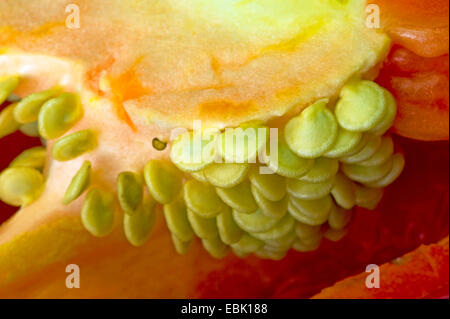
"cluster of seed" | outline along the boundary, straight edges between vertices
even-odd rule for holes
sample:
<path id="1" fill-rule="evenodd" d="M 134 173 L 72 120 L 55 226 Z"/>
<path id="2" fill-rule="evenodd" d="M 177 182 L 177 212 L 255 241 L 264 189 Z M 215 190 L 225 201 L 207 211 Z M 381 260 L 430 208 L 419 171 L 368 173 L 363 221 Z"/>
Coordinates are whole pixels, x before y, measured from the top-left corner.
<path id="1" fill-rule="evenodd" d="M 256 134 L 247 141 L 244 148 L 223 146 L 236 143 L 243 131 L 236 130 L 206 134 L 201 133 L 201 154 L 195 154 L 196 150 L 192 145 L 197 132 L 182 134 L 171 146 L 171 161 L 151 160 L 145 166 L 143 172 L 122 172 L 117 179 L 117 196 L 91 185 L 91 162 L 85 161 L 72 180 L 63 199 L 63 204 L 68 205 L 87 191 L 81 213 L 83 225 L 93 236 L 104 237 L 113 230 L 116 201 L 124 212 L 124 232 L 130 243 L 136 246 L 143 245 L 148 239 L 155 223 L 155 202 L 163 205 L 164 215 L 176 249 L 181 254 L 186 253 L 195 237 L 199 237 L 205 249 L 215 258 L 223 258 L 231 250 L 238 256 L 243 257 L 253 253 L 262 258 L 281 259 L 291 248 L 301 252 L 311 251 L 318 248 L 323 238 L 334 241 L 340 240 L 345 234 L 355 206 L 374 209 L 382 197 L 384 188 L 400 175 L 404 166 L 404 158 L 400 153 L 394 154 L 394 143 L 386 133 L 392 124 L 396 114 L 396 104 L 391 94 L 371 81 L 357 81 L 347 85 L 342 91 L 339 101 L 331 108 L 325 100 L 317 102 L 289 121 L 277 143 L 277 155 L 267 152 L 268 141 Z M 82 108 L 76 96 L 56 88 L 31 95 L 7 107 L 0 115 L 0 137 L 9 134 L 25 125 L 32 124 L 37 128 L 36 134 L 46 139 L 60 138 L 82 117 Z M 0 176 L 0 198 L 11 205 L 20 206 L 29 204 L 39 196 L 44 184 L 42 173 L 45 164 L 46 152 L 43 147 L 28 150 L 18 156 Z M 91 130 L 85 130 L 66 135 L 54 144 L 51 154 L 58 161 L 70 160 L 96 148 L 96 136 Z M 0 78 L 0 104 L 9 96 L 18 84 L 17 77 Z M 246 130 L 265 131 L 265 127 L 247 126 Z M 192 155 L 199 155 L 200 161 L 192 161 Z M 263 159 L 259 164 L 255 161 L 259 154 Z"/>

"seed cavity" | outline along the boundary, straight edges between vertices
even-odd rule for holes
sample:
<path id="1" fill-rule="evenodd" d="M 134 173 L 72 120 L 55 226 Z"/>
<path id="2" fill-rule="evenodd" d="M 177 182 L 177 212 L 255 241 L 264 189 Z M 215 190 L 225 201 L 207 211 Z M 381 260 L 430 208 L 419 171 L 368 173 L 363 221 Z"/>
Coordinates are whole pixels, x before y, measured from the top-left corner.
<path id="1" fill-rule="evenodd" d="M 28 205 L 37 199 L 40 195 L 43 189 L 44 183 L 44 179 L 40 171 L 30 167 L 11 167 L 4 170 L 0 175 L 0 199 L 4 202 L 12 206 L 23 206 Z"/>
<path id="2" fill-rule="evenodd" d="M 19 129 L 20 128 L 20 124 L 15 120 L 14 115 L 14 110 L 17 104 L 10 104 L 10 105 L 6 107 L 1 111 L 0 116 L 0 138 L 2 138 L 13 133 Z"/>
<path id="3" fill-rule="evenodd" d="M 46 158 L 47 154 L 46 149 L 42 147 L 35 147 L 24 151 L 19 155 L 10 163 L 9 167 L 27 167 L 36 169 L 41 172 L 43 171 L 46 162 Z"/>
<path id="4" fill-rule="evenodd" d="M 64 93 L 57 97 L 49 100 L 43 104 L 40 110 L 38 118 L 38 126 L 40 135 L 47 139 L 54 139 L 60 137 L 76 124 L 80 120 L 83 115 L 83 109 L 77 95 L 70 93 Z"/>
<path id="5" fill-rule="evenodd" d="M 93 150 L 97 147 L 97 139 L 95 134 L 90 130 L 83 130 L 65 136 L 58 140 L 53 146 L 52 151 L 52 155 L 56 160 L 61 161 L 68 161 L 76 158 L 80 156 L 85 153 L 89 152 Z"/>
<path id="6" fill-rule="evenodd" d="M 132 245 L 138 247 L 144 245 L 150 237 L 156 221 L 156 214 L 154 211 L 154 202 L 152 199 L 146 198 L 136 211 L 132 215 L 126 214 L 124 216 L 124 232 L 127 239 Z"/>
<path id="7" fill-rule="evenodd" d="M 32 123 L 38 121 L 39 113 L 44 103 L 62 93 L 62 89 L 58 88 L 53 88 L 48 90 L 31 94 L 21 100 L 17 105 L 14 111 L 15 118 L 19 123 L 24 124 Z"/>
<path id="8" fill-rule="evenodd" d="M 4 103 L 6 100 L 13 92 L 18 86 L 21 79 L 17 76 L 2 76 L 4 77 L 0 77 L 0 105 Z"/>
<path id="9" fill-rule="evenodd" d="M 84 192 L 90 185 L 92 165 L 89 161 L 85 161 L 74 177 L 72 179 L 67 189 L 62 202 L 65 206 L 69 204 L 81 196 Z"/>
<path id="10" fill-rule="evenodd" d="M 341 92 L 340 99 L 337 103 L 335 113 L 340 126 L 350 131 L 357 132 L 364 132 L 374 128 L 382 121 L 387 112 L 387 108 L 384 90 L 374 82 L 368 81 L 356 81 L 345 86 Z"/>
<path id="11" fill-rule="evenodd" d="M 110 234 L 113 229 L 115 207 L 114 206 L 114 196 L 108 192 L 101 190 L 97 188 L 93 188 L 87 193 L 86 198 L 81 211 L 81 219 L 84 226 L 94 237 L 104 237 Z"/>
<path id="12" fill-rule="evenodd" d="M 180 194 L 182 186 L 182 175 L 170 162 L 159 160 L 151 160 L 145 165 L 144 172 L 145 181 L 149 191 L 155 200 L 162 204 L 168 204 L 175 200 Z"/>
<path id="13" fill-rule="evenodd" d="M 337 138 L 338 130 L 338 126 L 335 118 L 332 112 L 327 107 L 327 101 L 322 100 L 307 108 L 297 117 L 289 121 L 285 128 L 285 134 L 286 142 L 294 153 L 301 157 L 308 158 L 316 158 L 321 156 L 327 152 L 332 146 Z"/>
<path id="14" fill-rule="evenodd" d="M 117 182 L 117 192 L 119 203 L 121 207 L 125 214 L 130 215 L 134 215 L 138 209 L 141 205 L 143 200 L 143 181 L 140 175 L 133 172 L 123 172 L 118 175 Z"/>

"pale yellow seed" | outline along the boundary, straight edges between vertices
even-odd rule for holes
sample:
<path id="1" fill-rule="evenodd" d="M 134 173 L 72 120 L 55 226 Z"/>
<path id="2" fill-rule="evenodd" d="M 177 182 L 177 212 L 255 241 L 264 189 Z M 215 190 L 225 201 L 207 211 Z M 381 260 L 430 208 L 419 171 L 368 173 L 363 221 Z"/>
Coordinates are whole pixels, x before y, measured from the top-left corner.
<path id="1" fill-rule="evenodd" d="M 339 128 L 338 134 L 335 142 L 331 148 L 328 152 L 323 155 L 330 158 L 338 158 L 349 155 L 356 150 L 358 146 L 362 139 L 363 134 L 358 132 L 353 132 L 346 130 L 342 128 Z"/>
<path id="2" fill-rule="evenodd" d="M 258 239 L 265 241 L 269 240 L 273 240 L 274 241 L 284 237 L 285 236 L 291 232 L 294 231 L 295 225 L 295 220 L 288 214 L 286 214 L 276 225 L 267 231 L 263 232 L 256 233 L 252 233 L 253 236 Z"/>
<path id="3" fill-rule="evenodd" d="M 217 218 L 217 226 L 220 237 L 223 242 L 229 245 L 231 245 L 239 241 L 242 237 L 244 233 L 240 227 L 236 223 L 232 215 L 232 209 L 227 206 L 221 213 Z"/>
<path id="4" fill-rule="evenodd" d="M 60 137 L 65 133 L 79 121 L 83 115 L 83 109 L 77 95 L 70 93 L 64 93 L 59 96 L 48 101 L 43 104 L 39 112 L 38 123 L 39 132 L 42 137 L 48 139 L 54 139 Z"/>
<path id="5" fill-rule="evenodd" d="M 381 179 L 387 175 L 391 171 L 393 164 L 393 159 L 391 158 L 383 164 L 379 166 L 369 167 L 356 164 L 346 164 L 342 165 L 342 170 L 346 176 L 355 181 L 362 183 L 372 183 L 377 181 Z"/>
<path id="6" fill-rule="evenodd" d="M 94 133 L 90 130 L 83 130 L 68 135 L 58 140 L 53 146 L 52 151 L 52 155 L 56 160 L 61 161 L 68 161 L 76 158 L 80 156 L 85 153 L 89 152 L 93 150 L 97 147 L 97 139 Z"/>
<path id="7" fill-rule="evenodd" d="M 370 130 L 369 133 L 380 136 L 384 135 L 389 129 L 393 124 L 396 117 L 397 111 L 397 104 L 395 99 L 392 94 L 388 91 L 384 89 L 385 98 L 387 106 L 387 111 L 385 116 L 384 117 L 377 126 Z"/>
<path id="8" fill-rule="evenodd" d="M 132 215 L 124 214 L 124 232 L 126 237 L 130 243 L 134 246 L 138 247 L 144 245 L 150 236 L 154 227 L 156 220 L 156 214 L 154 211 L 154 201 L 151 199 L 146 199 L 143 204 L 138 208 L 136 212 Z"/>
<path id="9" fill-rule="evenodd" d="M 208 180 L 207 180 L 205 175 L 203 171 L 199 171 L 197 172 L 192 172 L 190 173 L 192 177 L 198 181 L 206 183 L 208 183 Z"/>
<path id="10" fill-rule="evenodd" d="M 405 159 L 403 155 L 399 153 L 393 156 L 393 162 L 391 171 L 384 177 L 383 178 L 372 183 L 368 183 L 367 186 L 374 188 L 383 188 L 388 186 L 391 184 L 400 176 L 404 169 L 405 165 Z"/>
<path id="11" fill-rule="evenodd" d="M 178 197 L 182 188 L 182 179 L 183 177 L 180 171 L 173 166 L 170 162 L 159 160 L 151 160 L 146 165 L 144 169 L 144 175 L 146 184 L 153 198 L 161 204 L 166 204 L 170 203 Z"/>
<path id="12" fill-rule="evenodd" d="M 268 250 L 264 248 L 255 252 L 255 255 L 262 259 L 269 259 L 274 261 L 278 261 L 283 259 L 286 256 L 287 252 L 285 251 L 277 252 Z"/>
<path id="13" fill-rule="evenodd" d="M 301 239 L 305 239 L 318 237 L 322 236 L 320 230 L 321 226 L 313 226 L 305 224 L 300 222 L 296 222 L 295 231 L 297 236 Z"/>
<path id="14" fill-rule="evenodd" d="M 319 236 L 319 237 L 306 241 L 299 238 L 295 241 L 292 247 L 295 251 L 304 253 L 309 252 L 311 252 L 317 250 L 320 246 L 322 240 L 322 236 Z"/>
<path id="15" fill-rule="evenodd" d="M 249 170 L 249 164 L 243 163 L 244 164 L 232 163 L 219 163 L 217 164 L 212 164 L 204 168 L 203 172 L 205 177 L 209 183 L 217 187 L 226 188 L 230 188 L 235 186 L 242 182 L 246 177 Z"/>
<path id="16" fill-rule="evenodd" d="M 255 212 L 259 208 L 252 194 L 251 189 L 251 183 L 248 181 L 244 181 L 244 182 L 232 188 L 224 189 L 226 188 L 217 188 L 216 191 L 218 195 L 222 200 L 225 203 L 234 209 L 242 213 L 250 214 Z"/>
<path id="17" fill-rule="evenodd" d="M 202 217 L 209 218 L 216 217 L 224 208 L 224 204 L 216 193 L 215 188 L 209 184 L 200 182 L 196 180 L 190 180 L 184 184 L 183 191 L 184 197 L 187 207 L 198 214 Z"/>
<path id="18" fill-rule="evenodd" d="M 67 189 L 62 202 L 64 205 L 68 205 L 79 197 L 88 187 L 90 183 L 91 169 L 91 164 L 89 161 L 85 161 L 79 170 L 73 178 Z"/>
<path id="19" fill-rule="evenodd" d="M 35 147 L 24 151 L 11 162 L 10 167 L 28 167 L 36 169 L 42 172 L 45 166 L 47 153 L 45 148 L 41 147 Z"/>
<path id="20" fill-rule="evenodd" d="M 202 239 L 202 243 L 205 250 L 209 252 L 211 256 L 217 259 L 221 259 L 225 257 L 226 257 L 229 252 L 229 247 L 222 242 L 219 237 L 214 237 L 216 238 L 206 239 Z"/>
<path id="21" fill-rule="evenodd" d="M 286 179 L 283 177 L 276 174 L 260 174 L 260 167 L 255 165 L 251 169 L 249 173 L 249 178 L 253 186 L 266 198 L 271 201 L 277 202 L 281 200 L 285 197 L 286 193 Z"/>
<path id="22" fill-rule="evenodd" d="M 290 231 L 289 233 L 281 237 L 274 239 L 267 239 L 263 241 L 270 247 L 274 249 L 278 249 L 282 251 L 285 250 L 289 250 L 296 238 L 296 234 L 295 231 Z"/>
<path id="23" fill-rule="evenodd" d="M 39 137 L 38 123 L 36 122 L 32 122 L 30 123 L 24 124 L 20 126 L 19 130 L 25 135 L 31 137 Z"/>
<path id="24" fill-rule="evenodd" d="M 288 197 L 286 196 L 282 199 L 278 201 L 272 201 L 268 199 L 252 184 L 251 188 L 254 198 L 257 203 L 263 214 L 269 217 L 275 217 L 275 218 L 284 216 L 287 212 L 288 201 Z"/>
<path id="25" fill-rule="evenodd" d="M 84 226 L 90 233 L 96 237 L 104 237 L 108 235 L 112 232 L 114 224 L 114 196 L 108 192 L 102 191 L 97 188 L 93 188 L 88 193 L 82 208 L 81 215 L 81 219 Z"/>
<path id="26" fill-rule="evenodd" d="M 0 138 L 2 138 L 13 133 L 19 129 L 20 128 L 20 124 L 15 120 L 13 113 L 16 106 L 16 104 L 11 104 L 3 109 L 0 113 Z"/>
<path id="27" fill-rule="evenodd" d="M 384 189 L 380 188 L 371 188 L 355 184 L 356 204 L 360 207 L 365 208 L 369 210 L 374 210 L 378 205 L 382 199 L 384 194 Z"/>
<path id="28" fill-rule="evenodd" d="M 332 206 L 332 200 L 330 196 L 327 196 L 318 200 L 303 200 L 291 197 L 288 206 L 288 210 L 292 216 L 298 221 L 313 226 L 317 226 L 322 224 L 326 222 L 329 216 Z"/>
<path id="29" fill-rule="evenodd" d="M 138 209 L 141 205 L 143 200 L 143 182 L 141 176 L 133 172 L 123 172 L 118 175 L 117 181 L 117 192 L 119 203 L 121 207 L 125 214 L 129 215 L 133 215 Z"/>
<path id="30" fill-rule="evenodd" d="M 340 207 L 334 206 L 331 211 L 328 221 L 329 226 L 333 229 L 340 230 L 344 229 L 350 222 L 352 218 L 352 213 L 351 211 L 347 211 L 344 209 Z"/>
<path id="31" fill-rule="evenodd" d="M 264 242 L 254 237 L 249 234 L 245 233 L 238 242 L 235 243 L 231 245 L 233 249 L 245 254 L 248 254 L 253 253 L 257 251 L 264 246 Z"/>
<path id="32" fill-rule="evenodd" d="M 214 238 L 218 236 L 218 231 L 216 223 L 216 218 L 205 218 L 200 216 L 196 213 L 189 209 L 188 208 L 187 213 L 188 219 L 192 228 L 194 232 L 199 238 L 206 239 L 210 239 Z"/>
<path id="33" fill-rule="evenodd" d="M 277 217 L 269 217 L 264 214 L 259 208 L 255 213 L 250 214 L 240 213 L 235 210 L 233 211 L 233 215 L 234 219 L 239 226 L 244 230 L 251 233 L 256 233 L 265 232 L 269 230 L 275 226 L 282 217 L 283 216 Z"/>
<path id="34" fill-rule="evenodd" d="M 0 105 L 4 103 L 6 100 L 13 92 L 17 87 L 19 85 L 20 79 L 18 76 L 2 76 L 4 77 L 0 77 Z"/>
<path id="35" fill-rule="evenodd" d="M 15 118 L 19 123 L 24 124 L 32 123 L 38 121 L 39 113 L 44 103 L 50 99 L 55 97 L 62 93 L 62 88 L 53 88 L 51 89 L 31 94 L 21 100 L 14 111 Z"/>
<path id="36" fill-rule="evenodd" d="M 371 167 L 373 166 L 377 166 L 381 165 L 387 161 L 391 158 L 394 152 L 394 143 L 391 137 L 387 136 L 389 137 L 383 137 L 380 147 L 378 149 L 371 157 L 364 161 L 356 163 L 359 165 Z"/>
<path id="37" fill-rule="evenodd" d="M 39 197 L 43 189 L 44 179 L 41 173 L 36 169 L 28 167 L 11 167 L 4 170 L 0 175 L 0 199 L 4 202 L 12 206 L 19 206 L 28 205 Z"/>
<path id="38" fill-rule="evenodd" d="M 290 195 L 300 199 L 312 200 L 319 199 L 326 196 L 330 194 L 335 182 L 335 177 L 333 177 L 326 181 L 322 182 L 314 183 L 293 179 L 289 179 L 287 183 L 287 190 Z"/>
<path id="39" fill-rule="evenodd" d="M 347 157 L 341 158 L 340 160 L 345 163 L 350 164 L 358 163 L 368 159 L 372 156 L 377 152 L 381 145 L 382 140 L 380 136 L 377 136 L 370 138 L 370 140 L 365 146 L 362 150 L 357 153 Z"/>
<path id="40" fill-rule="evenodd" d="M 179 198 L 171 203 L 164 205 L 164 214 L 167 225 L 170 231 L 175 234 L 177 238 L 184 242 L 188 242 L 194 238 L 194 233 L 191 227 L 187 217 L 187 210 L 185 204 L 181 198 Z"/>
<path id="41" fill-rule="evenodd" d="M 181 255 L 184 255 L 188 253 L 192 240 L 187 241 L 183 241 L 179 239 L 176 235 L 172 233 L 171 236 L 176 252 Z"/>
<path id="42" fill-rule="evenodd" d="M 307 174 L 300 178 L 300 180 L 308 182 L 317 183 L 328 181 L 334 177 L 337 173 L 339 169 L 339 163 L 336 159 L 320 158 L 316 159 L 315 163 L 311 170 Z"/>
<path id="43" fill-rule="evenodd" d="M 343 229 L 336 229 L 328 228 L 324 233 L 324 237 L 329 240 L 335 242 L 337 242 L 341 240 L 347 235 L 348 231 L 349 230 L 345 228 Z"/>
<path id="44" fill-rule="evenodd" d="M 344 208 L 348 210 L 353 208 L 356 204 L 356 200 L 355 185 L 352 181 L 342 174 L 337 174 L 335 183 L 331 193 L 333 197 L 337 204 Z"/>

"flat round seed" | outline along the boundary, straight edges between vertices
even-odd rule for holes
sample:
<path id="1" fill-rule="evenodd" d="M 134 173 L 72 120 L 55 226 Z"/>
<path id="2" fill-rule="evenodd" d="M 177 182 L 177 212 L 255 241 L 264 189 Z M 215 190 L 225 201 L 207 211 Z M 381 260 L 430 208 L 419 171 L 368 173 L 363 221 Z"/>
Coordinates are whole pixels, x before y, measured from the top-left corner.
<path id="1" fill-rule="evenodd" d="M 383 164 L 379 166 L 375 166 L 371 167 L 363 166 L 356 164 L 346 164 L 342 165 L 342 170 L 346 176 L 355 181 L 362 183 L 372 183 L 377 181 L 381 179 L 387 175 L 391 171 L 393 164 L 393 159 L 391 158 Z"/>
<path id="2" fill-rule="evenodd" d="M 285 236 L 294 230 L 295 226 L 295 222 L 293 218 L 288 214 L 286 214 L 277 224 L 267 231 L 263 232 L 256 233 L 252 233 L 253 236 L 259 239 L 264 241 L 269 240 L 277 240 Z"/>
<path id="3" fill-rule="evenodd" d="M 118 175 L 117 182 L 117 192 L 119 203 L 121 207 L 125 214 L 129 215 L 133 215 L 138 209 L 141 205 L 143 200 L 143 182 L 141 176 L 133 172 L 123 172 Z"/>
<path id="4" fill-rule="evenodd" d="M 200 171 L 196 172 L 192 172 L 190 173 L 192 177 L 198 181 L 206 183 L 208 183 L 208 181 L 205 176 L 203 171 Z"/>
<path id="5" fill-rule="evenodd" d="M 151 160 L 146 165 L 144 169 L 144 178 L 149 191 L 155 200 L 162 204 L 166 204 L 170 203 L 177 198 L 181 191 L 182 187 L 182 175 L 169 161 L 155 160 Z"/>
<path id="6" fill-rule="evenodd" d="M 221 259 L 227 256 L 229 252 L 229 247 L 222 242 L 219 237 L 215 237 L 215 238 L 206 239 L 202 239 L 202 243 L 205 250 L 213 257 L 217 259 Z"/>
<path id="7" fill-rule="evenodd" d="M 310 159 L 302 158 L 296 155 L 289 147 L 284 141 L 280 141 L 278 145 L 278 152 L 269 155 L 266 160 L 268 166 L 275 172 L 279 175 L 289 178 L 296 178 L 300 177 L 304 175 L 313 167 L 314 163 L 314 159 Z M 278 154 L 278 156 L 274 155 Z"/>
<path id="8" fill-rule="evenodd" d="M 353 208 L 356 204 L 355 184 L 345 176 L 339 173 L 336 177 L 336 180 L 334 186 L 331 191 L 332 196 L 338 205 L 348 210 Z"/>
<path id="9" fill-rule="evenodd" d="M 97 147 L 97 139 L 94 133 L 90 130 L 83 130 L 68 135 L 63 137 L 56 142 L 53 146 L 52 151 L 52 155 L 56 160 L 61 161 L 68 161 L 78 157 L 85 153 L 89 152 L 93 150 Z"/>
<path id="10" fill-rule="evenodd" d="M 205 218 L 200 216 L 188 208 L 187 213 L 188 219 L 194 232 L 199 238 L 206 239 L 210 239 L 214 238 L 218 236 L 218 231 L 216 223 L 216 218 Z"/>
<path id="11" fill-rule="evenodd" d="M 0 199 L 4 202 L 12 206 L 20 206 L 27 205 L 37 199 L 43 190 L 44 180 L 43 176 L 38 170 L 28 167 L 11 167 L 4 170 L 0 175 Z"/>
<path id="12" fill-rule="evenodd" d="M 397 104 L 395 99 L 392 94 L 388 91 L 384 90 L 385 97 L 387 108 L 386 114 L 379 124 L 369 131 L 369 133 L 380 136 L 384 135 L 389 129 L 393 124 L 396 117 L 397 111 Z"/>
<path id="13" fill-rule="evenodd" d="M 237 249 L 232 248 L 232 251 L 235 256 L 241 259 L 243 259 L 249 256 L 251 254 L 249 253 L 243 252 Z"/>
<path id="14" fill-rule="evenodd" d="M 0 138 L 2 138 L 17 131 L 20 127 L 20 125 L 15 119 L 13 113 L 16 106 L 16 104 L 10 104 L 10 105 L 4 108 L 0 113 Z"/>
<path id="15" fill-rule="evenodd" d="M 296 236 L 295 231 L 290 231 L 289 233 L 281 237 L 274 239 L 268 239 L 264 240 L 265 243 L 272 248 L 283 250 L 288 250 L 292 245 L 296 238 Z"/>
<path id="16" fill-rule="evenodd" d="M 336 139 L 338 131 L 338 126 L 335 118 L 332 112 L 326 106 L 327 102 L 323 101 L 319 101 L 305 109 L 299 116 L 289 121 L 285 128 L 285 134 L 286 142 L 294 153 L 301 157 L 308 158 L 316 158 L 321 156 L 331 148 Z"/>
<path id="17" fill-rule="evenodd" d="M 352 218 L 352 213 L 351 211 L 347 211 L 344 209 L 340 207 L 334 206 L 331 211 L 328 221 L 328 225 L 333 229 L 340 230 L 344 229 L 350 222 Z"/>
<path id="18" fill-rule="evenodd" d="M 318 200 L 304 200 L 293 198 L 291 197 L 288 205 L 288 209 L 290 213 L 296 220 L 309 225 L 313 226 L 317 226 L 322 224 L 326 222 L 329 216 L 332 206 L 332 200 L 330 196 L 328 196 Z"/>
<path id="19" fill-rule="evenodd" d="M 240 227 L 236 223 L 234 220 L 231 209 L 227 206 L 222 212 L 221 214 L 217 216 L 217 226 L 220 237 L 222 241 L 228 245 L 231 245 L 238 242 L 242 237 L 244 233 Z"/>
<path id="20" fill-rule="evenodd" d="M 224 209 L 224 204 L 219 197 L 216 192 L 214 187 L 208 184 L 200 182 L 196 180 L 190 180 L 184 184 L 183 190 L 184 192 L 184 197 L 187 207 L 202 217 L 206 218 L 210 218 L 215 217 Z"/>
<path id="21" fill-rule="evenodd" d="M 392 160 L 393 162 L 391 171 L 384 177 L 383 178 L 372 183 L 368 183 L 367 186 L 374 188 L 383 188 L 388 186 L 394 182 L 401 174 L 402 173 L 405 166 L 405 159 L 403 155 L 399 153 L 394 155 Z"/>
<path id="22" fill-rule="evenodd" d="M 266 145 L 268 137 L 268 130 L 264 127 L 240 127 L 232 129 L 226 129 L 219 137 L 218 147 L 219 153 L 227 163 L 255 163 L 258 156 Z"/>
<path id="23" fill-rule="evenodd" d="M 19 130 L 25 135 L 31 137 L 39 137 L 38 123 L 36 122 L 32 122 L 30 123 L 24 124 L 20 126 Z"/>
<path id="24" fill-rule="evenodd" d="M 177 253 L 181 255 L 186 255 L 189 250 L 192 240 L 186 242 L 179 239 L 175 234 L 171 233 L 171 237 L 175 248 Z"/>
<path id="25" fill-rule="evenodd" d="M 337 173 L 339 169 L 339 162 L 334 159 L 322 158 L 324 157 L 316 159 L 314 166 L 307 174 L 300 178 L 299 180 L 314 183 L 318 183 L 328 181 L 332 179 Z"/>
<path id="26" fill-rule="evenodd" d="M 295 228 L 295 232 L 298 238 L 302 239 L 306 239 L 313 238 L 321 237 L 321 226 L 313 226 L 309 225 L 299 222 L 297 222 Z"/>
<path id="27" fill-rule="evenodd" d="M 255 252 L 264 246 L 264 242 L 263 241 L 256 238 L 249 234 L 245 233 L 244 234 L 239 241 L 231 245 L 233 249 L 246 254 L 254 253 Z"/>
<path id="28" fill-rule="evenodd" d="M 359 165 L 371 167 L 373 166 L 377 166 L 381 165 L 390 159 L 394 153 L 394 143 L 391 137 L 387 136 L 382 138 L 381 146 L 378 149 L 371 157 L 364 161 L 356 163 Z"/>
<path id="29" fill-rule="evenodd" d="M 381 146 L 382 141 L 382 137 L 376 136 L 370 139 L 370 140 L 363 149 L 359 152 L 350 156 L 339 159 L 344 163 L 351 164 L 355 164 L 363 161 L 368 159 L 376 153 Z"/>
<path id="30" fill-rule="evenodd" d="M 226 188 L 230 188 L 235 186 L 242 182 L 246 178 L 249 168 L 249 164 L 243 163 L 244 164 L 232 163 L 219 163 L 217 164 L 212 164 L 206 167 L 203 171 L 206 178 L 209 183 L 217 187 Z"/>
<path id="31" fill-rule="evenodd" d="M 334 229 L 330 228 L 325 231 L 323 236 L 327 239 L 334 242 L 337 242 L 344 238 L 347 234 L 348 233 L 348 229 L 344 228 L 345 229 Z"/>
<path id="32" fill-rule="evenodd" d="M 252 194 L 251 189 L 251 185 L 249 181 L 245 181 L 240 184 L 232 188 L 217 188 L 216 191 L 218 195 L 227 205 L 240 212 L 250 214 L 255 212 L 259 208 Z"/>
<path id="33" fill-rule="evenodd" d="M 268 259 L 270 260 L 277 261 L 281 260 L 286 256 L 287 252 L 286 251 L 282 251 L 278 252 L 268 250 L 263 247 L 263 248 L 254 253 L 256 254 L 255 255 L 262 259 Z"/>
<path id="34" fill-rule="evenodd" d="M 138 247 L 144 245 L 150 236 L 154 227 L 156 220 L 156 214 L 154 211 L 154 202 L 150 200 L 139 207 L 133 215 L 124 214 L 124 232 L 127 239 L 132 245 Z"/>
<path id="35" fill-rule="evenodd" d="M 21 124 L 25 124 L 34 122 L 38 120 L 40 110 L 44 103 L 62 93 L 62 88 L 53 88 L 51 89 L 31 94 L 24 98 L 18 103 L 16 108 L 14 112 L 15 119 Z"/>
<path id="36" fill-rule="evenodd" d="M 47 153 L 45 147 L 35 147 L 24 151 L 13 160 L 9 166 L 12 167 L 27 167 L 36 169 L 42 172 L 45 166 Z"/>
<path id="37" fill-rule="evenodd" d="M 0 77 L 0 105 L 4 103 L 6 100 L 13 92 L 17 87 L 19 85 L 20 79 L 18 76 L 2 76 L 4 77 Z"/>
<path id="38" fill-rule="evenodd" d="M 266 198 L 271 201 L 280 201 L 285 197 L 286 193 L 286 179 L 276 174 L 261 174 L 258 166 L 253 166 L 249 173 L 249 178 L 253 186 Z"/>
<path id="39" fill-rule="evenodd" d="M 191 227 L 187 217 L 187 212 L 186 207 L 182 199 L 180 198 L 169 204 L 165 204 L 163 209 L 166 222 L 169 229 L 177 238 L 184 242 L 188 242 L 194 238 L 194 233 Z"/>
<path id="40" fill-rule="evenodd" d="M 319 199 L 326 196 L 330 194 L 335 182 L 335 178 L 333 177 L 325 182 L 313 183 L 299 180 L 295 179 L 289 179 L 287 183 L 287 189 L 289 194 L 294 197 L 301 199 L 310 200 L 314 200 Z"/>
<path id="41" fill-rule="evenodd" d="M 350 154 L 355 151 L 362 139 L 363 134 L 359 132 L 353 132 L 346 130 L 342 128 L 339 128 L 338 134 L 335 142 L 329 151 L 323 155 L 330 158 L 339 158 Z"/>
<path id="42" fill-rule="evenodd" d="M 64 93 L 57 97 L 49 100 L 41 107 L 38 118 L 38 126 L 40 135 L 47 139 L 52 139 L 60 137 L 65 133 L 79 121 L 83 115 L 83 109 L 77 95 L 70 93 Z"/>
<path id="43" fill-rule="evenodd" d="M 321 236 L 306 242 L 300 238 L 295 241 L 292 247 L 295 251 L 304 253 L 309 252 L 311 252 L 317 250 L 320 246 L 322 240 L 322 236 Z"/>
<path id="44" fill-rule="evenodd" d="M 75 200 L 87 189 L 90 184 L 90 179 L 92 167 L 91 163 L 89 161 L 85 161 L 74 177 L 72 179 L 64 195 L 62 203 L 66 206 Z"/>
<path id="45" fill-rule="evenodd" d="M 350 131 L 363 132 L 372 129 L 379 124 L 387 113 L 387 108 L 385 98 L 384 90 L 374 82 L 368 81 L 359 81 L 348 84 L 341 90 L 341 97 L 336 106 L 335 113 L 340 126 Z"/>
<path id="46" fill-rule="evenodd" d="M 264 196 L 253 184 L 251 188 L 254 198 L 264 215 L 271 217 L 277 218 L 278 217 L 283 217 L 287 213 L 288 197 L 286 196 L 279 201 L 271 201 L 264 197 Z"/>
<path id="47" fill-rule="evenodd" d="M 262 211 L 258 209 L 255 213 L 251 214 L 240 213 L 233 209 L 233 217 L 235 221 L 239 226 L 239 227 L 248 232 L 253 233 L 259 233 L 267 231 L 272 228 L 280 221 L 281 217 L 269 217 L 265 215 Z"/>
<path id="48" fill-rule="evenodd" d="M 186 172 L 196 172 L 201 170 L 216 160 L 218 156 L 217 149 L 217 135 L 213 134 L 208 134 L 200 132 L 188 132 L 177 137 L 173 143 L 171 149 L 170 157 L 172 161 L 177 167 Z"/>
<path id="49" fill-rule="evenodd" d="M 374 210 L 382 199 L 384 194 L 384 189 L 380 188 L 371 188 L 355 184 L 356 204 L 360 207 L 365 208 L 369 210 Z"/>
<path id="50" fill-rule="evenodd" d="M 114 217 L 114 196 L 107 192 L 102 191 L 96 188 L 92 188 L 88 193 L 82 208 L 81 215 L 81 219 L 84 226 L 94 237 L 104 237 L 111 233 L 113 229 Z"/>

